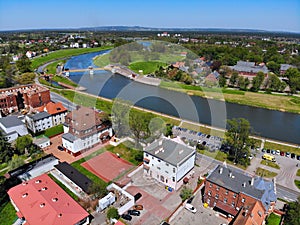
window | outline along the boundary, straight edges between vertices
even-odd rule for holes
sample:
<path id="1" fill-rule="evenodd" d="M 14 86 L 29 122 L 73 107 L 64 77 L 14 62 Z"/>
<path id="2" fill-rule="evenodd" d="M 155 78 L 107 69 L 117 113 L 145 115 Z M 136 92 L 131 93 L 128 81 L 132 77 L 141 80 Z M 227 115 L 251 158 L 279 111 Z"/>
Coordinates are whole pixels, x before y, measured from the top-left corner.
<path id="1" fill-rule="evenodd" d="M 245 198 L 242 198 L 241 202 L 244 203 L 245 202 Z"/>
<path id="2" fill-rule="evenodd" d="M 156 168 L 159 170 L 162 168 L 158 167 Z"/>
<path id="3" fill-rule="evenodd" d="M 235 194 L 233 194 L 233 198 L 236 198 L 237 195 Z"/>
<path id="4" fill-rule="evenodd" d="M 175 182 L 175 177 L 172 177 L 172 181 Z"/>
<path id="5" fill-rule="evenodd" d="M 166 166 L 169 166 L 168 162 L 167 164 L 166 162 Z"/>
<path id="6" fill-rule="evenodd" d="M 234 200 L 231 204 L 232 207 L 235 207 L 235 203 Z"/>
<path id="7" fill-rule="evenodd" d="M 209 187 L 213 187 L 213 184 L 211 183 L 210 182 Z"/>
<path id="8" fill-rule="evenodd" d="M 158 158 L 158 162 L 161 162 L 160 158 L 159 160 Z"/>
<path id="9" fill-rule="evenodd" d="M 228 195 L 228 190 L 226 190 L 225 193 L 225 195 Z"/>
<path id="10" fill-rule="evenodd" d="M 175 167 L 174 169 L 173 167 L 173 173 L 177 172 L 176 171 Z"/>
<path id="11" fill-rule="evenodd" d="M 147 157 L 150 155 L 146 154 L 146 158 Z"/>
<path id="12" fill-rule="evenodd" d="M 224 198 L 223 202 L 226 203 L 227 203 L 227 198 Z"/>
<path id="13" fill-rule="evenodd" d="M 220 187 L 216 187 L 216 190 L 219 191 L 220 189 Z"/>
<path id="14" fill-rule="evenodd" d="M 215 197 L 215 199 L 218 199 L 219 198 L 219 194 L 216 194 Z"/>
<path id="15" fill-rule="evenodd" d="M 261 218 L 262 217 L 262 213 L 259 209 L 258 214 Z"/>
<path id="16" fill-rule="evenodd" d="M 211 196 L 211 191 L 208 191 L 208 196 Z"/>
<path id="17" fill-rule="evenodd" d="M 170 172 L 166 171 L 164 172 L 168 174 Z"/>

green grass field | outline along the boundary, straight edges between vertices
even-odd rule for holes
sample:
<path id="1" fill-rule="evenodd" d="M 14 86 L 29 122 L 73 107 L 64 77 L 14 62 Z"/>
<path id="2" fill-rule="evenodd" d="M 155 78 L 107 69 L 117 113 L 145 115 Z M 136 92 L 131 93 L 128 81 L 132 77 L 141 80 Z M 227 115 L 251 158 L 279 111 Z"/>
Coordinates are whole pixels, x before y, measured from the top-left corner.
<path id="1" fill-rule="evenodd" d="M 268 149 L 272 149 L 279 150 L 285 152 L 296 153 L 294 154 L 300 155 L 300 149 L 298 148 L 293 147 L 289 146 L 282 145 L 275 143 L 269 142 L 265 142 L 264 147 L 264 148 Z"/>
<path id="2" fill-rule="evenodd" d="M 272 178 L 276 176 L 277 174 L 277 173 L 269 171 L 269 170 L 264 169 L 260 167 L 259 166 L 256 170 L 255 174 L 259 176 L 265 177 L 268 178 Z"/>
<path id="3" fill-rule="evenodd" d="M 63 64 L 67 61 L 65 60 L 60 60 L 56 61 L 46 66 L 46 68 L 45 68 L 48 74 L 52 74 L 55 75 L 56 73 L 56 66 L 59 64 Z"/>
<path id="4" fill-rule="evenodd" d="M 300 180 L 294 180 L 294 182 L 298 189 L 300 189 Z"/>
<path id="5" fill-rule="evenodd" d="M 260 164 L 268 166 L 276 169 L 280 169 L 280 167 L 277 163 L 266 160 L 263 159 Z"/>
<path id="6" fill-rule="evenodd" d="M 149 61 L 147 62 L 138 62 L 132 63 L 129 65 L 129 69 L 133 70 L 134 72 L 139 73 L 139 70 L 141 70 L 143 71 L 142 74 L 149 74 L 153 73 L 157 70 L 158 70 L 160 66 L 164 67 L 168 65 L 165 63 L 154 61 Z"/>
<path id="7" fill-rule="evenodd" d="M 42 65 L 53 60 L 65 58 L 86 53 L 94 52 L 104 50 L 110 49 L 113 47 L 107 46 L 102 46 L 104 47 L 90 48 L 71 49 L 64 49 L 49 53 L 45 56 L 37 57 L 32 60 L 32 68 L 36 69 L 37 68 Z"/>
<path id="8" fill-rule="evenodd" d="M 54 81 L 63 83 L 69 85 L 73 87 L 78 87 L 78 85 L 69 79 L 65 77 L 58 75 L 54 76 L 53 76 L 52 80 Z"/>
<path id="9" fill-rule="evenodd" d="M 298 169 L 296 175 L 296 176 L 300 176 L 300 169 Z"/>
<path id="10" fill-rule="evenodd" d="M 51 137 L 61 133 L 63 133 L 63 125 L 61 124 L 50 128 L 46 130 L 45 129 L 44 135 L 50 138 Z"/>
<path id="11" fill-rule="evenodd" d="M 17 219 L 16 211 L 11 203 L 12 202 L 8 202 L 1 206 L 0 217 L 0 225 L 10 225 L 14 223 Z"/>
<path id="12" fill-rule="evenodd" d="M 266 221 L 266 225 L 279 225 L 281 220 L 281 217 L 273 213 L 271 213 L 268 217 Z"/>

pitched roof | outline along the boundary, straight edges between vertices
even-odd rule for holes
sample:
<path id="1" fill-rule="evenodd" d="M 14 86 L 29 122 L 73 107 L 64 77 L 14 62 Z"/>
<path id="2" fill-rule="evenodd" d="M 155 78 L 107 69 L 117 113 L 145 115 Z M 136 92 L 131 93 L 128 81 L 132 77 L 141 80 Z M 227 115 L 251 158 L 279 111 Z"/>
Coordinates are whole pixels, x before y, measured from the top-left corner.
<path id="1" fill-rule="evenodd" d="M 79 139 L 77 137 L 70 133 L 64 133 L 62 136 L 62 138 L 67 140 L 68 141 L 73 143 L 76 139 Z"/>
<path id="2" fill-rule="evenodd" d="M 30 118 L 34 121 L 36 121 L 47 118 L 51 116 L 49 113 L 45 112 L 41 112 L 39 113 L 28 115 L 29 119 Z"/>
<path id="3" fill-rule="evenodd" d="M 62 173 L 74 183 L 81 188 L 84 192 L 89 193 L 89 188 L 92 183 L 92 181 L 69 164 L 66 162 L 62 162 L 57 165 L 53 166 Z"/>
<path id="4" fill-rule="evenodd" d="M 54 115 L 62 113 L 67 112 L 67 110 L 63 105 L 61 102 L 53 103 L 54 102 L 50 102 L 45 105 L 38 108 L 36 109 L 40 112 L 46 111 L 47 112 L 52 115 Z"/>
<path id="5" fill-rule="evenodd" d="M 33 224 L 54 225 L 52 224 L 61 225 L 75 224 L 88 216 L 89 214 L 76 202 L 46 174 L 42 174 L 44 175 L 39 176 L 12 188 L 8 192 L 8 194 L 28 223 L 29 224 Z"/>
<path id="6" fill-rule="evenodd" d="M 177 139 L 171 139 L 164 137 L 159 138 L 161 139 L 156 140 L 149 145 L 144 148 L 144 152 L 146 152 L 171 164 L 175 166 L 176 166 L 182 163 L 192 155 L 195 154 L 195 149 L 181 142 Z"/>
<path id="7" fill-rule="evenodd" d="M 262 71 L 263 73 L 267 73 L 269 72 L 267 67 L 265 65 L 257 66 L 256 67 L 255 62 L 238 61 L 237 64 L 231 67 L 234 70 L 241 72 L 248 72 L 259 73 L 257 72 Z"/>
<path id="8" fill-rule="evenodd" d="M 247 195 L 256 199 L 260 200 L 266 209 L 268 210 L 270 203 L 276 201 L 276 196 L 274 188 L 274 183 L 270 181 L 267 181 L 260 177 L 253 177 L 247 174 L 240 171 L 229 168 L 223 167 L 225 166 L 218 165 L 213 172 L 209 174 L 209 175 L 206 179 L 211 182 L 223 187 L 236 193 L 243 193 Z"/>
<path id="9" fill-rule="evenodd" d="M 288 64 L 281 64 L 280 69 L 280 70 L 285 71 L 289 69 L 290 68 L 295 68 L 295 66 Z"/>
<path id="10" fill-rule="evenodd" d="M 16 116 L 8 116 L 6 117 L 0 118 L 0 122 L 4 127 L 8 128 L 17 126 L 24 125 L 24 123 Z"/>

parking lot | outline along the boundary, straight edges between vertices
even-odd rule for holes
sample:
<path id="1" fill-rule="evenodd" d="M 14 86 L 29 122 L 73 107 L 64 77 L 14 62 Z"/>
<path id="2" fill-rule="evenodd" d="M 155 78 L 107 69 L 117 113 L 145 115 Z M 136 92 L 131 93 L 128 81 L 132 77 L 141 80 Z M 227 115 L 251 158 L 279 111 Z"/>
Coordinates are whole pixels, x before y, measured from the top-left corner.
<path id="1" fill-rule="evenodd" d="M 182 208 L 178 215 L 175 217 L 173 221 L 169 221 L 171 225 L 189 225 L 202 224 L 213 225 L 228 224 L 228 220 L 224 218 L 219 216 L 216 212 L 209 208 L 204 208 L 201 200 L 201 196 L 200 192 L 198 193 L 197 193 L 195 197 L 191 203 L 196 209 L 198 211 L 195 213 L 191 212 L 184 208 Z"/>
<path id="2" fill-rule="evenodd" d="M 191 144 L 194 145 L 201 144 L 205 146 L 211 151 L 213 152 L 220 149 L 221 147 L 222 141 L 223 139 L 217 136 L 213 136 L 208 134 L 203 134 L 205 133 L 198 132 L 184 128 L 178 127 L 179 126 L 174 126 L 172 129 L 173 135 L 181 137 L 182 139 L 187 141 Z"/>

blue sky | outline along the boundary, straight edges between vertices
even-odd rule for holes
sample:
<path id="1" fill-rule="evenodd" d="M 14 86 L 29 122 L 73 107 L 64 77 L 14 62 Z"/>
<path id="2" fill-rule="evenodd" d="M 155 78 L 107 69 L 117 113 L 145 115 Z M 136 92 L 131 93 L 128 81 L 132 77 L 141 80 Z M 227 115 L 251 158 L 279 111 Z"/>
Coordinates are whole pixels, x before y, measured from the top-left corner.
<path id="1" fill-rule="evenodd" d="M 37 28 L 67 28 L 120 25 L 155 27 L 181 27 L 212 28 L 238 28 L 259 29 L 275 31 L 290 31 L 300 33 L 300 0 L 188 0 L 184 1 L 180 0 L 132 0 L 128 1 L 124 0 L 55 0 L 48 1 L 38 0 L 0 0 L 0 30 L 26 29 Z"/>

